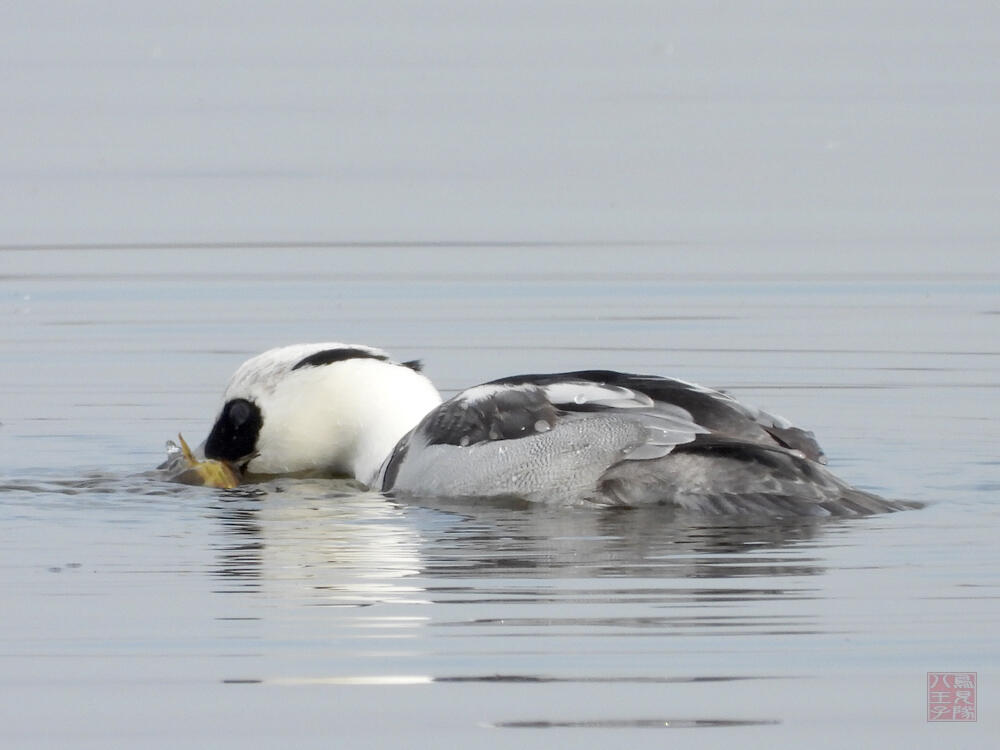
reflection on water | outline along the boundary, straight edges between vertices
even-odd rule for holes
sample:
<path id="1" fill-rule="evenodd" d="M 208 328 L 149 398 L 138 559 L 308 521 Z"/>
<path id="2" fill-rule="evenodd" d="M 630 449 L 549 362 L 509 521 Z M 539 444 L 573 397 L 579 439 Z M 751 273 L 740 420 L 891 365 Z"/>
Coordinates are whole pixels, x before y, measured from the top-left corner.
<path id="1" fill-rule="evenodd" d="M 255 588 L 263 562 L 263 543 L 261 539 L 261 527 L 256 518 L 256 509 L 223 499 L 216 516 L 225 531 L 234 537 L 231 543 L 220 545 L 218 549 L 219 564 L 217 570 L 218 575 L 227 578 L 240 579 L 239 583 L 248 588 Z M 246 502 L 252 502 L 254 498 L 246 497 Z"/>
<path id="2" fill-rule="evenodd" d="M 262 590 L 280 584 L 284 596 L 301 597 L 313 606 L 366 606 L 379 601 L 404 601 L 417 589 L 398 582 L 419 572 L 419 542 L 416 530 L 409 524 L 399 509 L 379 496 L 342 490 L 336 480 L 288 479 L 222 493 L 209 511 L 223 533 L 223 541 L 217 545 L 218 563 L 214 574 L 224 579 L 238 579 L 239 588 Z"/>
<path id="3" fill-rule="evenodd" d="M 781 556 L 780 549 L 821 535 L 822 521 L 798 520 L 769 521 L 710 518 L 659 508 L 619 509 L 573 509 L 521 506 L 514 511 L 502 504 L 449 502 L 436 505 L 385 499 L 379 495 L 332 490 L 320 480 L 288 480 L 265 489 L 258 487 L 226 492 L 211 511 L 225 533 L 238 539 L 220 550 L 220 575 L 245 578 L 267 576 L 264 566 L 291 565 L 312 571 L 326 567 L 351 569 L 377 561 L 384 576 L 424 575 L 434 577 L 462 578 L 496 574 L 600 578 L 656 574 L 682 578 L 813 575 L 822 571 L 813 560 L 800 554 Z M 434 518 L 434 524 L 421 535 L 421 520 Z M 260 553 L 269 550 L 269 560 Z"/>
<path id="4" fill-rule="evenodd" d="M 503 504 L 450 502 L 437 507 L 389 500 L 375 494 L 331 490 L 322 480 L 289 479 L 269 487 L 225 492 L 210 510 L 228 541 L 218 546 L 218 575 L 226 578 L 269 579 L 288 569 L 303 571 L 302 583 L 333 598 L 339 584 L 326 579 L 332 574 L 338 579 L 361 570 L 374 591 L 388 580 L 413 576 L 434 580 L 512 576 L 522 579 L 590 579 L 664 577 L 675 579 L 805 576 L 823 573 L 817 558 L 781 550 L 822 535 L 822 521 L 745 522 L 688 515 L 661 508 L 623 509 L 572 509 L 525 506 L 513 512 Z M 715 588 L 711 596 L 726 596 L 736 591 Z M 556 601 L 536 590 L 522 595 Z M 357 584 L 352 582 L 352 595 L 357 595 Z"/>
<path id="5" fill-rule="evenodd" d="M 600 660 L 540 668 L 514 653 L 542 648 L 556 654 L 576 639 L 643 638 L 785 637 L 820 632 L 818 617 L 788 608 L 819 596 L 818 588 L 802 581 L 825 572 L 817 555 L 796 550 L 799 544 L 823 539 L 824 522 L 736 523 L 683 516 L 664 509 L 563 509 L 449 502 L 441 508 L 390 500 L 374 494 L 345 491 L 324 480 L 288 478 L 237 491 L 201 490 L 210 501 L 206 511 L 219 530 L 211 573 L 226 583 L 216 593 L 237 593 L 305 611 L 328 612 L 315 621 L 332 639 L 295 672 L 286 665 L 274 671 L 226 674 L 223 684 L 270 687 L 366 688 L 432 685 L 559 686 L 675 686 L 796 679 L 795 675 L 776 675 L 766 668 L 740 675 L 716 668 L 694 673 L 650 671 L 643 655 L 647 646 L 624 647 L 635 654 L 607 672 Z M 779 724 L 775 716 L 600 718 L 591 710 L 587 719 L 492 721 L 487 725 L 500 728 L 615 727 L 703 728 Z M 461 660 L 441 659 L 442 650 L 466 654 Z M 350 658 L 338 650 L 343 638 L 352 641 Z"/>

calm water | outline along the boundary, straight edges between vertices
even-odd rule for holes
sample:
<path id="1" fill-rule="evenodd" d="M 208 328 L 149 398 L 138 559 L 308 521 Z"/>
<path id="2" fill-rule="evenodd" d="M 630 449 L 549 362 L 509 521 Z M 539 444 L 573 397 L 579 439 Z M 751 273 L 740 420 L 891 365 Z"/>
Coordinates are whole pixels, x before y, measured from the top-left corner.
<path id="1" fill-rule="evenodd" d="M 0 746 L 13 748 L 480 747 L 987 747 L 998 734 L 1000 571 L 1000 225 L 1000 7 L 986 0 L 950 5 L 920 1 L 737 4 L 531 0 L 486 4 L 451 0 L 356 2 L 52 2 L 0 7 Z M 247 357 L 270 346 L 317 339 L 367 343 L 424 363 L 443 392 L 511 373 L 597 367 L 668 374 L 722 388 L 814 429 L 839 476 L 880 493 L 927 503 L 921 511 L 818 524 L 684 524 L 663 513 L 402 505 L 331 483 L 287 480 L 231 493 L 163 484 L 148 474 L 179 430 L 194 444 L 206 435 L 230 372 Z M 982 688 L 978 723 L 926 723 L 926 671 L 977 671 Z"/>
<path id="2" fill-rule="evenodd" d="M 471 271 L 460 262 L 482 250 L 365 248 L 301 251 L 291 271 L 286 250 L 242 252 L 239 272 L 226 274 L 230 251 L 8 252 L 4 294 L 2 531 L 1 736 L 6 746 L 239 746 L 290 742 L 297 746 L 435 746 L 454 741 L 484 746 L 629 743 L 650 746 L 840 746 L 844 741 L 983 742 L 1000 724 L 990 686 L 1000 672 L 997 533 L 1000 529 L 997 401 L 1000 369 L 997 267 L 989 258 L 967 253 L 956 263 L 979 264 L 981 272 L 795 276 L 633 272 L 655 260 L 683 267 L 683 248 L 618 249 L 627 269 L 598 278 L 591 272 L 613 248 L 504 248 L 506 262 L 540 269 L 536 278 Z M 205 436 L 227 376 L 243 358 L 271 344 L 324 338 L 369 342 L 424 362 L 444 390 L 518 370 L 607 366 L 673 374 L 718 385 L 816 428 L 837 472 L 861 486 L 928 503 L 924 510 L 856 520 L 802 524 L 679 523 L 665 513 L 404 505 L 319 480 L 283 480 L 235 492 L 167 485 L 143 474 L 161 459 L 164 441 L 180 430 L 195 441 Z M 926 671 L 976 671 L 983 686 L 977 725 L 926 724 Z M 545 267 L 578 269 L 552 279 Z"/>

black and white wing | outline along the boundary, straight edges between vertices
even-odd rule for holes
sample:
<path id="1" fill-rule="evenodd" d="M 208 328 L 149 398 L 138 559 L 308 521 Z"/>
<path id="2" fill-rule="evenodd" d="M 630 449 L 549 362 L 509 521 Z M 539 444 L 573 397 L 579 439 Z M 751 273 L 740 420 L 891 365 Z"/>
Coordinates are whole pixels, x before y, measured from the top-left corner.
<path id="1" fill-rule="evenodd" d="M 431 413 L 417 430 L 428 443 L 467 446 L 489 441 L 518 439 L 549 432 L 568 420 L 578 420 L 597 413 L 618 414 L 642 425 L 645 429 L 644 442 L 629 446 L 627 458 L 635 460 L 666 455 L 676 445 L 688 442 L 707 430 L 694 422 L 690 413 L 671 404 L 658 403 L 642 392 L 620 386 L 573 378 L 562 378 L 549 383 L 524 382 L 520 383 L 494 382 L 468 389 Z"/>
<path id="2" fill-rule="evenodd" d="M 603 427 L 627 425 L 629 429 L 619 429 L 616 434 L 618 442 L 613 451 L 613 460 L 641 460 L 664 457 L 678 445 L 690 442 L 707 429 L 697 424 L 687 410 L 672 404 L 657 402 L 645 393 L 620 385 L 603 383 L 578 377 L 539 376 L 540 383 L 524 378 L 487 383 L 464 391 L 430 412 L 397 446 L 383 468 L 381 488 L 388 491 L 393 485 L 400 466 L 411 450 L 439 446 L 469 448 L 491 442 L 524 440 L 552 432 L 553 436 L 568 433 L 567 424 L 588 420 L 594 424 L 594 438 L 603 437 Z M 594 420 L 600 415 L 620 418 L 612 420 Z"/>
<path id="3" fill-rule="evenodd" d="M 784 418 L 740 402 L 723 392 L 680 380 L 650 375 L 641 375 L 601 370 L 590 370 L 544 375 L 522 375 L 497 380 L 494 384 L 511 384 L 530 383 L 545 389 L 556 408 L 584 411 L 602 408 L 600 397 L 592 402 L 585 391 L 588 384 L 603 390 L 617 389 L 648 400 L 659 411 L 673 409 L 682 411 L 707 434 L 764 445 L 777 446 L 800 452 L 807 459 L 826 464 L 825 456 L 812 432 L 796 427 Z"/>

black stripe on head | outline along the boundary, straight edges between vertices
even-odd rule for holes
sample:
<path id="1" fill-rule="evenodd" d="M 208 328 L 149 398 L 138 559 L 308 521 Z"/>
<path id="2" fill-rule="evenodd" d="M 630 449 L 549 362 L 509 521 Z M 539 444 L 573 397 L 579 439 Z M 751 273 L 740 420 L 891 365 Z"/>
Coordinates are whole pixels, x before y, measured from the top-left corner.
<path id="1" fill-rule="evenodd" d="M 236 462 L 249 456 L 255 452 L 256 445 L 263 422 L 262 413 L 258 406 L 252 402 L 244 399 L 232 399 L 225 404 L 205 443 L 205 454 L 207 458 Z"/>
<path id="2" fill-rule="evenodd" d="M 305 367 L 316 367 L 330 364 L 335 362 L 358 358 L 366 358 L 389 362 L 389 358 L 385 355 L 358 348 L 338 348 L 319 351 L 302 359 L 291 368 L 293 371 Z"/>

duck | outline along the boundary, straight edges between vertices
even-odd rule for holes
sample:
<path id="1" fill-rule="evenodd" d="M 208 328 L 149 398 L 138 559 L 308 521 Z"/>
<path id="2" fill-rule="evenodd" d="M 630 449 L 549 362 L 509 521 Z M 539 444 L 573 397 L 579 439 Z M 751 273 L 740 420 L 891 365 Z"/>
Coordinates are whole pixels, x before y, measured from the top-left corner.
<path id="1" fill-rule="evenodd" d="M 715 515 L 786 517 L 856 516 L 901 510 L 911 506 L 849 485 L 831 472 L 814 434 L 779 416 L 741 402 L 726 392 L 670 377 L 601 370 L 508 376 L 468 388 L 444 401 L 418 361 L 397 361 L 382 349 L 364 345 L 324 342 L 276 347 L 249 359 L 236 370 L 223 394 L 223 404 L 203 445 L 204 456 L 237 466 L 243 475 L 313 474 L 346 477 L 391 497 L 469 500 L 515 500 L 530 503 L 608 507 L 668 506 L 678 511 Z"/>

